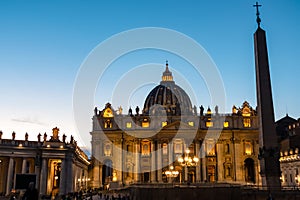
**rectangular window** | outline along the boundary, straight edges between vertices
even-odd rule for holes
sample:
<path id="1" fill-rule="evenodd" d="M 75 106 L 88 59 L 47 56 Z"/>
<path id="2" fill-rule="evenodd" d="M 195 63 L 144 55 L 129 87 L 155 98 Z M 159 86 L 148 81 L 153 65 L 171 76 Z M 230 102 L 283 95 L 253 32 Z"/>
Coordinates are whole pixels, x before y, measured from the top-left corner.
<path id="1" fill-rule="evenodd" d="M 162 127 L 166 126 L 167 124 L 167 122 L 165 121 L 163 122 L 162 123 Z"/>
<path id="2" fill-rule="evenodd" d="M 223 127 L 226 128 L 230 127 L 229 126 L 229 122 L 228 121 L 224 121 L 223 123 Z"/>
<path id="3" fill-rule="evenodd" d="M 215 148 L 213 142 L 208 142 L 206 146 L 207 146 L 207 154 L 210 155 L 215 155 Z"/>
<path id="4" fill-rule="evenodd" d="M 213 122 L 209 121 L 206 122 L 206 127 L 213 127 Z"/>
<path id="5" fill-rule="evenodd" d="M 167 143 L 163 143 L 163 149 L 162 147 L 163 155 L 167 155 L 168 153 L 168 147 Z"/>
<path id="6" fill-rule="evenodd" d="M 143 128 L 148 128 L 149 126 L 149 122 L 144 122 L 143 120 L 142 125 Z"/>
<path id="7" fill-rule="evenodd" d="M 111 145 L 112 144 L 108 143 L 104 145 L 104 156 L 111 156 L 112 152 Z"/>
<path id="8" fill-rule="evenodd" d="M 191 126 L 194 126 L 194 122 L 192 121 L 191 121 L 187 123 Z"/>
<path id="9" fill-rule="evenodd" d="M 146 142 L 142 142 L 142 155 L 150 155 L 150 142 L 148 141 Z"/>
<path id="10" fill-rule="evenodd" d="M 251 122 L 250 118 L 244 118 L 243 120 L 243 124 L 245 128 L 250 128 L 251 126 Z"/>
<path id="11" fill-rule="evenodd" d="M 127 122 L 126 124 L 126 128 L 132 128 L 132 126 L 131 122 Z"/>
<path id="12" fill-rule="evenodd" d="M 252 155 L 252 146 L 251 142 L 245 142 L 245 154 L 248 155 Z"/>
<path id="13" fill-rule="evenodd" d="M 182 154 L 182 143 L 175 143 L 174 146 L 174 153 L 177 154 Z"/>

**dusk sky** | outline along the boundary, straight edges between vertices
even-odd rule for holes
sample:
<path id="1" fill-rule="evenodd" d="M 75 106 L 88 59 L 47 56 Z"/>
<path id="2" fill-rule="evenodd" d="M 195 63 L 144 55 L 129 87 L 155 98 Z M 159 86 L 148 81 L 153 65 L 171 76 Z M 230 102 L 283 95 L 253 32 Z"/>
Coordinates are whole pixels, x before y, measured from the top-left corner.
<path id="1" fill-rule="evenodd" d="M 193 105 L 213 108 L 207 87 L 201 77 L 193 76 L 192 66 L 185 60 L 179 56 L 162 50 L 146 49 L 129 53 L 114 61 L 111 65 L 99 79 L 99 83 L 95 90 L 94 103 L 91 107 L 89 118 L 81 119 L 90 125 L 86 130 L 79 133 L 73 115 L 73 95 L 74 85 L 81 66 L 93 49 L 113 35 L 132 29 L 147 27 L 154 27 L 165 28 L 177 31 L 193 39 L 204 48 L 216 65 L 224 84 L 226 99 L 225 112 L 230 113 L 233 105 L 241 106 L 244 101 L 248 101 L 252 107 L 256 108 L 256 95 L 253 34 L 257 28 L 255 10 L 253 0 L 231 0 L 227 1 L 217 0 L 204 1 L 200 0 L 188 1 L 155 0 L 149 1 L 83 1 L 71 0 L 31 1 L 0 0 L 0 90 L 1 94 L 0 103 L 0 128 L 3 132 L 3 138 L 11 138 L 11 133 L 15 130 L 17 139 L 24 139 L 25 132 L 29 133 L 30 139 L 35 140 L 38 132 L 50 134 L 53 127 L 59 127 L 62 133 L 75 136 L 81 145 L 89 146 L 90 137 L 89 133 L 92 129 L 93 106 L 97 106 L 101 111 L 107 102 L 112 102 L 113 90 L 117 83 L 128 72 L 142 65 L 152 63 L 161 67 L 152 83 L 159 84 L 166 60 L 168 61 L 176 83 L 186 90 L 185 85 L 190 85 L 194 94 L 190 94 Z M 260 0 L 261 26 L 266 31 L 276 121 L 288 114 L 296 119 L 300 118 L 299 93 L 300 73 L 300 2 L 296 0 L 278 0 L 274 1 Z M 144 100 L 155 84 L 150 84 L 142 86 L 135 91 L 122 91 L 131 94 L 129 99 L 118 98 L 117 105 L 111 105 L 116 109 L 121 105 L 125 114 L 129 106 L 143 108 Z M 148 74 L 139 74 L 137 78 L 142 79 Z M 123 48 L 122 44 L 111 48 Z"/>

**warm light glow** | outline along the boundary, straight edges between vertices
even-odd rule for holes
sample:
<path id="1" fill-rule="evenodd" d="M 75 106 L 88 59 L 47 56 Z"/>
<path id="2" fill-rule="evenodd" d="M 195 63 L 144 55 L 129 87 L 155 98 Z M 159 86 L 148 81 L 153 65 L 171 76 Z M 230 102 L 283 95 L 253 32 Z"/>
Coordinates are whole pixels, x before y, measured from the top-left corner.
<path id="1" fill-rule="evenodd" d="M 117 176 L 116 172 L 113 172 L 113 179 L 112 179 L 115 183 L 117 180 Z"/>
<path id="2" fill-rule="evenodd" d="M 193 159 L 195 163 L 196 161 L 196 164 L 199 160 L 199 158 L 195 157 Z"/>
<path id="3" fill-rule="evenodd" d="M 190 150 L 188 149 L 186 149 L 186 153 L 189 154 L 190 152 Z"/>
<path id="4" fill-rule="evenodd" d="M 170 166 L 170 170 L 173 170 L 175 168 L 172 166 Z"/>
<path id="5" fill-rule="evenodd" d="M 82 181 L 80 180 L 82 179 L 78 178 L 78 182 Z"/>
<path id="6" fill-rule="evenodd" d="M 245 145 L 245 154 L 247 155 L 251 155 L 252 153 L 252 146 L 250 142 L 246 142 Z"/>
<path id="7" fill-rule="evenodd" d="M 212 127 L 213 126 L 213 122 L 209 121 L 206 122 L 206 127 Z"/>
<path id="8" fill-rule="evenodd" d="M 49 144 L 45 147 L 49 148 L 51 146 Z"/>
<path id="9" fill-rule="evenodd" d="M 106 108 L 104 112 L 103 117 L 108 118 L 114 117 L 112 110 L 110 108 Z"/>
<path id="10" fill-rule="evenodd" d="M 178 162 L 183 163 L 183 161 L 184 161 L 182 157 L 179 157 L 178 160 Z"/>
<path id="11" fill-rule="evenodd" d="M 162 121 L 162 127 L 166 126 L 167 124 L 168 123 L 164 121 L 163 123 Z"/>
<path id="12" fill-rule="evenodd" d="M 55 180 L 59 179 L 58 178 L 58 176 L 55 176 Z"/>
<path id="13" fill-rule="evenodd" d="M 63 145 L 61 145 L 60 148 L 63 148 Z"/>
<path id="14" fill-rule="evenodd" d="M 194 126 L 194 122 L 192 121 L 191 121 L 187 123 L 191 126 Z"/>
<path id="15" fill-rule="evenodd" d="M 24 145 L 20 144 L 17 146 L 21 147 Z"/>
<path id="16" fill-rule="evenodd" d="M 225 128 L 229 127 L 229 122 L 228 121 L 224 121 L 223 126 Z"/>
<path id="17" fill-rule="evenodd" d="M 243 123 L 244 127 L 249 128 L 251 127 L 251 122 L 250 118 L 244 118 Z"/>
<path id="18" fill-rule="evenodd" d="M 126 124 L 126 128 L 132 128 L 132 126 L 131 122 L 127 122 Z"/>
<path id="19" fill-rule="evenodd" d="M 149 122 L 144 122 L 143 120 L 142 125 L 143 128 L 148 128 L 149 126 Z"/>

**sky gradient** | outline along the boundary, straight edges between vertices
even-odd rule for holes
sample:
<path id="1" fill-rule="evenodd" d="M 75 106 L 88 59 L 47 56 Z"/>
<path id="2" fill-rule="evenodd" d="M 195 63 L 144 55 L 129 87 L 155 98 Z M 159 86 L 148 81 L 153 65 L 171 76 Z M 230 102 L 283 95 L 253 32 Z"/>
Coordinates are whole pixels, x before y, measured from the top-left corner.
<path id="1" fill-rule="evenodd" d="M 173 1 L 169 0 L 159 1 L 80 1 L 76 0 L 62 1 L 55 0 L 49 1 L 25 1 L 4 0 L 0 2 L 0 77 L 0 128 L 4 133 L 3 138 L 11 138 L 11 132 L 15 130 L 17 139 L 24 139 L 25 132 L 29 133 L 31 139 L 36 140 L 37 133 L 50 133 L 52 128 L 58 126 L 63 134 L 78 136 L 77 129 L 74 121 L 72 99 L 74 82 L 81 65 L 90 52 L 99 44 L 115 34 L 131 29 L 146 27 L 159 27 L 171 29 L 182 33 L 194 39 L 206 50 L 217 66 L 223 80 L 226 93 L 226 112 L 230 112 L 232 105 L 241 106 L 245 99 L 255 108 L 256 100 L 253 34 L 257 28 L 255 10 L 252 6 L 256 2 L 251 0 L 207 1 Z M 261 26 L 266 31 L 276 121 L 288 114 L 296 119 L 300 117 L 299 94 L 300 54 L 300 2 L 296 0 L 283 0 L 269 1 L 263 0 L 258 3 L 263 5 L 260 9 L 262 22 Z M 155 50 L 144 50 L 126 55 L 115 61 L 102 78 L 95 93 L 95 106 L 102 110 L 106 102 L 111 100 L 110 92 L 114 87 L 114 82 L 120 78 L 123 74 L 137 66 L 147 63 L 161 63 L 163 72 L 165 60 L 169 60 L 170 68 L 189 78 L 191 66 L 184 60 L 167 52 Z M 214 107 L 210 102 L 208 93 L 203 80 L 192 77 L 188 80 L 197 97 L 197 101 L 192 103 L 198 107 L 201 105 Z M 137 106 L 143 107 L 143 102 L 154 84 L 140 88 L 133 92 L 131 99 L 119 102 L 127 113 L 128 106 Z M 92 127 L 91 119 L 85 119 L 90 121 L 90 128 L 84 133 L 79 133 L 80 138 L 88 137 Z M 154 82 L 159 83 L 161 76 L 160 72 Z M 180 85 L 180 80 L 174 76 L 176 84 Z M 90 146 L 87 139 L 82 145 Z M 121 105 L 112 105 L 116 108 Z M 92 109 L 90 117 L 94 114 Z"/>

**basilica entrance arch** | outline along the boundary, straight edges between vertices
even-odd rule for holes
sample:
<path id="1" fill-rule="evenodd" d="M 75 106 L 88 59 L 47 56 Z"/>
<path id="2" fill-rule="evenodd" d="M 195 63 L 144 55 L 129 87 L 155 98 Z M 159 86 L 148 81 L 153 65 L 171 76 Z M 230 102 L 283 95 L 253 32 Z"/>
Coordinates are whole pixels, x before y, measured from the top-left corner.
<path id="1" fill-rule="evenodd" d="M 255 183 L 255 176 L 254 161 L 252 158 L 247 158 L 247 160 L 246 158 L 244 162 L 245 172 L 245 181 L 248 182 Z"/>
<path id="2" fill-rule="evenodd" d="M 106 160 L 104 160 L 102 171 L 102 183 L 107 184 L 111 181 L 112 181 L 112 172 L 113 174 L 112 161 L 108 159 Z"/>

